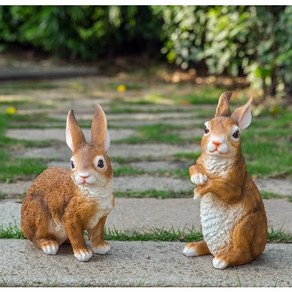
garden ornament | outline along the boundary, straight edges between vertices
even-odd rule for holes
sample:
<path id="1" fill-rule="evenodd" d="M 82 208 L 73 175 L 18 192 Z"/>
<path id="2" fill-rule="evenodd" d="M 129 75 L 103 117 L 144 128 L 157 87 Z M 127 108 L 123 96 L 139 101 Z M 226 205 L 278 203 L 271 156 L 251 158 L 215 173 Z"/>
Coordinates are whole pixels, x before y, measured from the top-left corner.
<path id="1" fill-rule="evenodd" d="M 229 100 L 232 94 L 231 92 L 225 92 L 220 96 L 214 119 L 206 122 L 204 133 L 201 141 L 202 153 L 196 162 L 189 170 L 191 180 L 196 186 L 194 190 L 194 198 L 200 198 L 200 213 L 203 237 L 202 241 L 186 244 L 183 253 L 187 256 L 213 255 L 213 268 L 223 269 L 229 266 L 245 264 L 256 258 L 264 251 L 267 240 L 267 220 L 263 202 L 256 186 L 248 172 L 241 148 L 240 132 L 249 126 L 252 118 L 251 111 L 252 97 L 248 100 L 246 104 L 238 108 L 231 114 L 229 107 Z"/>
<path id="2" fill-rule="evenodd" d="M 100 106 L 96 105 L 91 127 L 91 142 L 87 143 L 74 115 L 73 110 L 68 111 L 66 130 L 66 142 L 73 154 L 70 162 L 71 170 L 59 167 L 50 167 L 43 172 L 34 180 L 23 201 L 21 212 L 21 226 L 25 236 L 45 253 L 51 255 L 57 253 L 60 245 L 66 241 L 71 243 L 75 257 L 81 261 L 88 261 L 93 253 L 104 254 L 110 250 L 110 245 L 104 241 L 104 227 L 107 216 L 113 208 L 114 202 L 112 179 L 113 175 L 111 164 L 107 154 L 110 144 L 110 140 L 107 129 L 107 122 L 105 114 Z M 87 230 L 91 244 L 91 248 L 87 247 L 83 234 Z"/>

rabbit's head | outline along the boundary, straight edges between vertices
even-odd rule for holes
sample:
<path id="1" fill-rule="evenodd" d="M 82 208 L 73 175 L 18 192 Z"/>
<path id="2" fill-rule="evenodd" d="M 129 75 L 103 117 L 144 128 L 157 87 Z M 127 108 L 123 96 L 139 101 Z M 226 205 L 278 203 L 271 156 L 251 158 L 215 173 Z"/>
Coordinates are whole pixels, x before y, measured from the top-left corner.
<path id="1" fill-rule="evenodd" d="M 232 158 L 236 156 L 241 153 L 240 138 L 240 132 L 245 129 L 250 125 L 252 117 L 251 112 L 251 108 L 252 98 L 249 99 L 246 104 L 238 108 L 231 114 L 229 107 L 229 100 L 232 94 L 231 92 L 225 92 L 220 96 L 216 110 L 215 117 L 209 121 L 205 122 L 204 136 L 203 134 L 201 145 L 204 153 L 209 156 L 219 157 Z"/>
<path id="2" fill-rule="evenodd" d="M 70 161 L 71 169 L 73 171 L 72 178 L 77 185 L 88 187 L 99 186 L 104 186 L 112 179 L 112 168 L 107 152 L 110 145 L 110 140 L 107 128 L 107 120 L 104 112 L 100 106 L 96 105 L 91 127 L 91 142 L 87 144 L 83 133 L 78 124 L 75 118 L 73 110 L 70 110 L 67 117 L 66 132 L 66 142 L 73 154 Z"/>

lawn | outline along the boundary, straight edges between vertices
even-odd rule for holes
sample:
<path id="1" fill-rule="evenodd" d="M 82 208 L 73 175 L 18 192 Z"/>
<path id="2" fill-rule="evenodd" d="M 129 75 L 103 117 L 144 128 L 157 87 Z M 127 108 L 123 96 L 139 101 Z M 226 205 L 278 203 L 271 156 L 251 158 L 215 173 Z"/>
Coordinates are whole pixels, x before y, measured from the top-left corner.
<path id="1" fill-rule="evenodd" d="M 208 120 L 213 117 L 218 97 L 224 89 L 219 87 L 198 85 L 192 91 L 191 86 L 182 84 L 170 85 L 163 83 L 155 84 L 150 88 L 140 80 L 136 82 L 135 80 L 122 82 L 110 79 L 102 87 L 109 95 L 108 106 L 106 112 L 111 115 L 122 114 L 128 114 L 143 113 L 160 114 L 173 112 L 187 114 L 188 118 L 184 124 L 172 124 L 167 121 L 154 121 L 149 124 L 141 124 L 135 125 L 134 121 L 125 126 L 109 122 L 109 128 L 121 129 L 130 128 L 136 130 L 132 136 L 118 141 L 111 141 L 116 147 L 120 144 L 153 144 L 186 145 L 195 144 L 199 147 L 201 137 L 193 134 L 194 127 L 198 132 L 203 131 L 203 121 Z M 49 101 L 46 97 L 47 92 L 54 92 L 58 95 L 64 95 L 60 101 L 71 99 L 64 96 L 77 94 L 84 95 L 78 88 L 86 88 L 86 93 L 91 97 L 95 95 L 94 87 L 86 78 L 75 81 L 51 82 L 39 82 L 33 86 L 31 82 L 11 83 L 5 83 L 0 92 L 4 98 L 0 100 L 0 161 L 1 165 L 0 174 L 0 181 L 13 182 L 19 179 L 31 179 L 41 172 L 46 166 L 46 161 L 38 159 L 17 157 L 13 154 L 15 150 L 54 145 L 54 141 L 33 141 L 10 139 L 5 136 L 6 130 L 10 128 L 42 128 L 65 128 L 65 121 L 50 117 L 44 110 L 57 108 L 57 104 L 54 100 Z M 265 111 L 261 116 L 254 117 L 251 126 L 242 133 L 242 147 L 249 171 L 254 178 L 282 177 L 291 179 L 292 173 L 291 137 L 292 119 L 292 113 L 287 110 L 283 110 L 275 115 Z M 111 157 L 112 161 L 119 164 L 114 170 L 114 176 L 135 176 L 139 175 L 166 176 L 175 178 L 188 179 L 188 167 L 195 162 L 200 153 L 183 152 L 172 155 L 166 154 L 162 157 L 157 158 L 151 157 L 143 158 L 134 156 L 126 159 L 122 157 Z M 129 164 L 132 162 L 162 160 L 175 163 L 180 162 L 185 165 L 185 169 L 179 167 L 175 170 L 142 170 L 136 169 Z M 30 114 L 20 112 L 27 109 L 42 109 L 40 113 Z M 81 127 L 90 127 L 91 121 L 83 119 L 80 123 Z M 238 104 L 239 96 L 237 92 L 231 107 L 235 108 Z M 133 192 L 128 195 L 140 197 L 147 194 Z M 15 113 L 5 113 L 8 108 L 18 108 Z M 158 192 L 156 197 L 167 197 L 165 193 Z M 118 92 L 116 88 L 124 84 L 123 92 Z M 155 197 L 155 191 L 148 196 Z M 189 131 L 190 135 L 181 135 Z M 133 92 L 138 94 L 133 97 Z M 180 195 L 172 193 L 176 197 Z"/>

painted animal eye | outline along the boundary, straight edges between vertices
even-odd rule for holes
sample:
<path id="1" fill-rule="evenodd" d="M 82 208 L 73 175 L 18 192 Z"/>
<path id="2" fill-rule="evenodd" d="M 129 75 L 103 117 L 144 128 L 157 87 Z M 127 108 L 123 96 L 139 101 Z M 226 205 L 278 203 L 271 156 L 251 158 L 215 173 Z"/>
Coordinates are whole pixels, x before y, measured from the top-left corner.
<path id="1" fill-rule="evenodd" d="M 240 135 L 239 130 L 237 130 L 232 134 L 233 138 L 238 139 L 239 137 L 239 133 Z"/>
<path id="2" fill-rule="evenodd" d="M 101 159 L 99 159 L 97 165 L 97 167 L 102 168 L 104 167 L 104 161 Z"/>
<path id="3" fill-rule="evenodd" d="M 208 134 L 209 133 L 209 129 L 205 126 L 204 131 L 205 134 Z"/>
<path id="4" fill-rule="evenodd" d="M 72 170 L 76 168 L 75 167 L 73 160 L 70 160 L 70 165 Z"/>

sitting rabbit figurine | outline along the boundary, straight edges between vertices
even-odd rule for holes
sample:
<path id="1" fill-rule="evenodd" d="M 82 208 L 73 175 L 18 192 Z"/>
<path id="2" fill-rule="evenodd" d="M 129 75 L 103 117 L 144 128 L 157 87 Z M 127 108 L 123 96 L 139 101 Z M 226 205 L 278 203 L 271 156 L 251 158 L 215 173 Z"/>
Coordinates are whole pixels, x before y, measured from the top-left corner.
<path id="1" fill-rule="evenodd" d="M 255 184 L 247 171 L 245 161 L 241 151 L 240 132 L 248 127 L 251 122 L 251 108 L 252 98 L 244 105 L 238 108 L 231 114 L 229 107 L 229 100 L 232 94 L 231 92 L 225 92 L 220 96 L 215 115 L 213 119 L 205 123 L 205 128 L 201 143 L 202 153 L 196 162 L 189 170 L 191 180 L 196 186 L 194 193 L 194 198 L 200 198 L 200 213 L 203 237 L 202 241 L 186 244 L 183 253 L 187 256 L 197 256 L 210 254 L 214 255 L 213 264 L 214 268 L 223 269 L 229 266 L 245 264 L 256 258 L 264 251 L 267 239 L 267 220 L 263 202 Z"/>
<path id="2" fill-rule="evenodd" d="M 111 143 L 107 130 L 107 122 L 105 114 L 100 106 L 96 104 L 95 112 L 91 127 L 91 142 L 87 143 L 74 115 L 73 110 L 68 111 L 66 130 L 66 141 L 73 154 L 70 162 L 71 170 L 58 167 L 48 168 L 37 177 L 28 191 L 23 202 L 21 212 L 21 227 L 26 237 L 47 254 L 56 254 L 61 244 L 68 240 L 72 246 L 75 257 L 81 261 L 88 261 L 92 255 L 92 251 L 86 245 L 82 231 L 87 230 L 89 235 L 93 252 L 101 254 L 107 253 L 110 249 L 110 245 L 104 241 L 104 227 L 107 216 L 114 206 L 114 201 L 112 181 L 113 174 L 111 164 L 107 152 Z"/>

